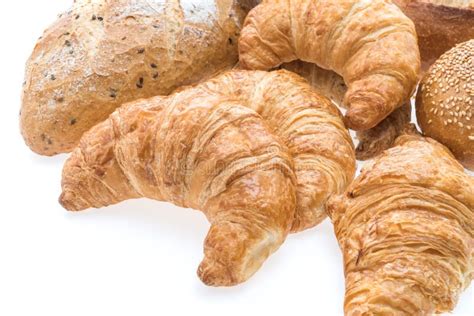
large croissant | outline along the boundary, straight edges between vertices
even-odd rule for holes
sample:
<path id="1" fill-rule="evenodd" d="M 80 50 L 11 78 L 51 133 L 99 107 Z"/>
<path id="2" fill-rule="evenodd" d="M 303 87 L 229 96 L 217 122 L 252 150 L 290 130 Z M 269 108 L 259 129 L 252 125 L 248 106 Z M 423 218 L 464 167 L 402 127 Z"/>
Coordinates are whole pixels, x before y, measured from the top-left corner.
<path id="1" fill-rule="evenodd" d="M 353 145 L 336 107 L 327 99 L 319 96 L 303 79 L 284 70 L 276 72 L 231 71 L 194 88 L 189 88 L 168 97 L 158 97 L 129 104 L 116 111 L 110 118 L 87 132 L 64 167 L 60 203 L 70 211 L 110 205 L 128 199 L 142 197 L 171 202 L 177 205 L 202 210 L 212 224 L 205 245 L 205 258 L 199 269 L 199 276 L 208 285 L 230 285 L 245 281 L 284 240 L 290 229 L 299 230 L 313 226 L 325 217 L 324 203 L 331 194 L 342 192 L 352 179 L 355 171 L 355 161 Z M 295 187 L 297 202 L 295 207 Z"/>
<path id="2" fill-rule="evenodd" d="M 332 70 L 341 75 L 349 88 L 343 101 L 349 109 L 346 115 L 346 121 L 349 127 L 358 130 L 365 130 L 375 126 L 397 108 L 403 105 L 414 91 L 420 66 L 420 59 L 416 33 L 412 21 L 403 14 L 398 7 L 387 0 L 342 0 L 338 1 L 308 0 L 265 0 L 247 15 L 239 42 L 239 54 L 242 67 L 252 69 L 269 69 L 297 59 L 316 64 L 323 68 Z"/>
<path id="3" fill-rule="evenodd" d="M 474 275 L 474 179 L 467 175 L 462 167 L 445 147 L 433 140 L 413 135 L 403 135 L 397 141 L 397 145 L 364 167 L 359 177 L 350 185 L 345 194 L 331 199 L 328 207 L 344 257 L 346 284 L 345 311 L 347 315 L 427 315 L 453 310 L 460 294 L 470 283 Z"/>

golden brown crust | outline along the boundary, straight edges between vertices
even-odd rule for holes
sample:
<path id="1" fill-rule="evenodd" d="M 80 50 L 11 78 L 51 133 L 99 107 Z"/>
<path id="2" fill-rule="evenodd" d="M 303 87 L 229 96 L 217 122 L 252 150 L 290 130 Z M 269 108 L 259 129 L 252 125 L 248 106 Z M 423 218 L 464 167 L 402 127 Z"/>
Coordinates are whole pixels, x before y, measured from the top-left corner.
<path id="1" fill-rule="evenodd" d="M 362 131 L 358 131 L 356 135 L 359 142 L 356 149 L 356 158 L 359 160 L 365 160 L 373 158 L 392 146 L 397 137 L 401 135 L 406 128 L 408 128 L 411 120 L 411 106 L 409 102 L 396 110 L 376 126 L 370 129 Z M 332 71 L 323 69 L 314 64 L 307 63 L 300 61 L 296 61 L 282 65 L 282 68 L 290 70 L 304 77 L 315 88 L 324 95 L 330 98 L 337 105 L 343 107 L 343 99 L 346 92 L 347 88 L 342 77 Z"/>
<path id="2" fill-rule="evenodd" d="M 316 64 L 323 68 L 332 70 L 341 75 L 348 87 L 344 102 L 349 109 L 346 115 L 346 122 L 349 127 L 358 130 L 365 130 L 375 126 L 397 108 L 406 102 L 415 89 L 420 63 L 416 34 L 412 21 L 405 16 L 395 4 L 382 0 L 369 1 L 363 0 L 326 1 L 301 0 L 266 0 L 252 10 L 247 17 L 239 41 L 239 58 L 242 66 L 251 69 L 271 69 L 283 63 L 298 59 Z"/>
<path id="3" fill-rule="evenodd" d="M 360 176 L 349 186 L 345 194 L 332 198 L 327 205 L 344 258 L 346 284 L 345 315 L 427 315 L 453 310 L 459 295 L 469 284 L 474 276 L 474 180 L 465 173 L 461 165 L 456 161 L 447 148 L 433 140 L 416 135 L 399 137 L 394 147 L 364 166 Z"/>
<path id="4" fill-rule="evenodd" d="M 444 53 L 459 43 L 467 41 L 474 38 L 474 1 L 470 0 L 460 0 L 456 1 L 450 0 L 394 0 L 400 7 L 405 14 L 414 22 L 418 36 L 423 72 L 427 71 L 430 66 Z"/>
<path id="5" fill-rule="evenodd" d="M 110 118 L 86 133 L 64 167 L 60 203 L 70 211 L 110 205 L 131 198 L 144 197 L 171 202 L 177 205 L 202 210 L 213 225 L 205 242 L 205 258 L 199 269 L 199 276 L 208 285 L 231 285 L 245 281 L 282 242 L 290 230 L 298 231 L 315 225 L 325 217 L 324 205 L 330 195 L 341 193 L 353 178 L 355 171 L 355 156 L 352 142 L 338 110 L 328 99 L 320 96 L 301 78 L 287 71 L 274 72 L 231 71 L 200 85 L 183 90 L 168 97 L 157 97 L 125 105 L 112 114 Z"/>
<path id="6" fill-rule="evenodd" d="M 417 120 L 424 134 L 437 140 L 448 147 L 466 168 L 474 170 L 474 44 L 474 40 L 460 44 L 444 54 L 440 58 L 430 69 L 420 84 L 416 100 Z"/>
<path id="7" fill-rule="evenodd" d="M 174 1 L 117 0 L 109 1 L 97 1 L 81 0 L 75 2 L 72 10 L 64 14 L 47 30 L 36 46 L 27 64 L 21 116 L 21 129 L 26 142 L 35 152 L 45 155 L 51 155 L 72 150 L 84 132 L 107 117 L 117 107 L 132 100 L 171 93 L 176 87 L 197 82 L 234 65 L 237 61 L 237 38 L 245 12 L 232 0 L 214 0 L 207 2 L 190 0 Z"/>
<path id="8" fill-rule="evenodd" d="M 101 207 L 132 198 L 144 197 L 171 202 L 179 206 L 203 210 L 212 225 L 205 242 L 204 252 L 205 257 L 197 272 L 204 283 L 215 286 L 230 286 L 244 281 L 250 277 L 270 254 L 278 248 L 288 234 L 293 218 L 295 203 L 292 162 L 286 148 L 272 135 L 259 116 L 234 100 L 204 96 L 197 98 L 195 94 L 183 92 L 169 99 L 155 98 L 130 104 L 119 109 L 107 120 L 99 124 L 84 135 L 78 148 L 73 152 L 64 169 L 61 202 L 68 210 L 79 210 L 91 207 Z"/>

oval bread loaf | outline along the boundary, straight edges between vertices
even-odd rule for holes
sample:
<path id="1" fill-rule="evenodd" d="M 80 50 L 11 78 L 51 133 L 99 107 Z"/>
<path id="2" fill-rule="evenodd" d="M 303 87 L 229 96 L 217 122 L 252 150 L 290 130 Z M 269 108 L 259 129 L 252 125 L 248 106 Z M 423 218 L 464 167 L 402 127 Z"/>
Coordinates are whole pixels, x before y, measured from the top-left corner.
<path id="1" fill-rule="evenodd" d="M 168 94 L 180 86 L 198 82 L 234 65 L 238 60 L 237 43 L 240 27 L 246 12 L 235 0 L 175 0 L 76 0 L 72 9 L 59 17 L 38 42 L 27 64 L 20 117 L 22 134 L 28 146 L 38 154 L 51 155 L 71 151 L 85 131 L 104 119 L 123 103 L 156 95 Z M 247 0 L 244 7 L 251 6 Z"/>

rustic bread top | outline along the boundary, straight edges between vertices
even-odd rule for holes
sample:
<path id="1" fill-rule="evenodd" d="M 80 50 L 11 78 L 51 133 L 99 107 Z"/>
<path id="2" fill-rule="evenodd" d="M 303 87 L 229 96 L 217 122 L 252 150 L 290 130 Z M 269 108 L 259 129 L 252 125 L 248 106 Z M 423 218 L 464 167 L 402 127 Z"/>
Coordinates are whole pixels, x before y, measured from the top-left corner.
<path id="1" fill-rule="evenodd" d="M 237 38 L 245 12 L 232 0 L 184 0 L 178 1 L 162 0 L 77 0 L 70 11 L 64 14 L 47 30 L 37 44 L 27 64 L 21 116 L 21 129 L 26 142 L 36 153 L 51 155 L 71 150 L 84 132 L 107 117 L 115 108 L 128 101 L 168 93 L 182 85 L 195 83 L 235 64 L 237 60 Z"/>

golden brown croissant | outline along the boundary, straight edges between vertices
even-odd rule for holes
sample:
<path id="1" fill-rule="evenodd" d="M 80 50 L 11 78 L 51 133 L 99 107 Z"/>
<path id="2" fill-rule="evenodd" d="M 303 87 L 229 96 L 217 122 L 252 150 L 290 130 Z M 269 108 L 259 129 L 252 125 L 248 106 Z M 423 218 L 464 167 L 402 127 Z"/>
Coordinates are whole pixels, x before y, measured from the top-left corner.
<path id="1" fill-rule="evenodd" d="M 239 41 L 239 57 L 242 67 L 253 69 L 269 69 L 297 59 L 316 64 L 323 68 L 332 70 L 341 75 L 349 88 L 343 101 L 349 109 L 346 116 L 348 126 L 359 131 L 372 128 L 405 102 L 414 91 L 420 66 L 420 59 L 415 29 L 412 21 L 405 16 L 397 6 L 389 1 L 343 0 L 339 1 L 319 0 L 266 0 L 252 10 L 247 17 Z"/>
<path id="2" fill-rule="evenodd" d="M 454 158 L 447 148 L 433 140 L 416 135 L 405 135 L 398 138 L 396 146 L 366 165 L 357 179 L 350 185 L 345 194 L 329 199 L 328 208 L 344 258 L 346 282 L 345 315 L 427 315 L 453 310 L 460 294 L 470 283 L 474 275 L 474 179 L 465 173 L 463 168 Z"/>
<path id="3" fill-rule="evenodd" d="M 69 211 L 110 205 L 131 198 L 146 197 L 204 211 L 212 225 L 205 244 L 205 258 L 199 269 L 199 276 L 208 285 L 232 285 L 246 280 L 283 241 L 290 229 L 295 231 L 313 226 L 325 217 L 324 203 L 331 194 L 342 192 L 352 179 L 355 171 L 355 161 L 353 145 L 336 107 L 327 99 L 319 96 L 303 79 L 292 73 L 283 70 L 275 72 L 231 71 L 196 87 L 186 89 L 168 97 L 158 97 L 129 104 L 118 110 L 107 120 L 86 133 L 64 167 L 61 202 Z M 295 207 L 295 187 L 297 202 Z"/>
<path id="4" fill-rule="evenodd" d="M 392 146 L 398 136 L 400 136 L 407 127 L 408 129 L 411 119 L 411 104 L 407 101 L 402 107 L 398 108 L 376 126 L 370 129 L 361 131 L 357 131 L 356 135 L 359 142 L 356 149 L 356 158 L 359 160 L 365 160 L 373 158 Z M 332 71 L 320 68 L 316 65 L 300 61 L 295 61 L 282 65 L 282 68 L 290 70 L 300 75 L 307 80 L 316 89 L 324 95 L 328 97 L 337 105 L 343 107 L 343 102 L 344 95 L 347 91 L 347 87 L 344 82 L 343 78 Z"/>

